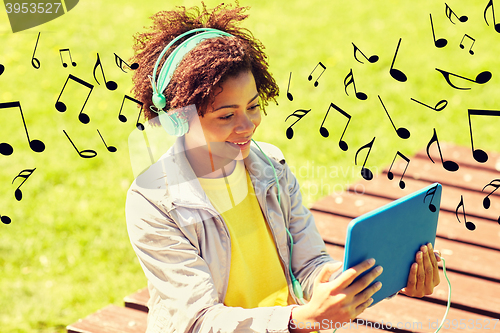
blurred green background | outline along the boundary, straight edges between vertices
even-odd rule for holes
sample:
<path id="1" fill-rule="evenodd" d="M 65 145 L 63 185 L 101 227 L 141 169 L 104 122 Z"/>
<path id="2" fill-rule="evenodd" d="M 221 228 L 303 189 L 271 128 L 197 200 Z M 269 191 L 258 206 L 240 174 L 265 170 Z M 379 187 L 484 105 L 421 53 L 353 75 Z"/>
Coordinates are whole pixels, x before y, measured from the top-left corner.
<path id="1" fill-rule="evenodd" d="M 146 280 L 128 240 L 124 216 L 125 195 L 133 177 L 128 150 L 128 138 L 133 129 L 138 110 L 132 102 L 124 108 L 128 123 L 118 122 L 118 114 L 124 94 L 131 94 L 131 73 L 124 74 L 114 63 L 114 53 L 127 60 L 132 54 L 132 35 L 150 25 L 148 17 L 160 10 L 168 10 L 177 5 L 200 5 L 198 1 L 105 1 L 86 0 L 63 16 L 40 26 L 15 34 L 11 32 L 6 12 L 0 12 L 0 63 L 6 67 L 0 78 L 0 103 L 20 101 L 31 138 L 42 140 L 47 147 L 43 153 L 32 152 L 27 143 L 19 111 L 15 108 L 0 110 L 0 142 L 7 142 L 15 148 L 12 156 L 0 156 L 0 215 L 8 215 L 13 223 L 0 225 L 0 330 L 4 332 L 64 332 L 65 326 L 111 303 L 121 304 L 124 296 L 146 286 Z M 390 164 L 397 150 L 408 156 L 425 147 L 435 127 L 440 141 L 470 146 L 467 108 L 500 109 L 498 60 L 500 36 L 492 27 L 491 10 L 487 13 L 490 26 L 485 23 L 483 13 L 487 2 L 448 0 L 448 4 L 459 16 L 468 15 L 468 21 L 451 23 L 445 15 L 444 2 L 426 0 L 416 2 L 388 0 L 360 1 L 248 1 L 239 4 L 251 6 L 250 16 L 244 24 L 265 44 L 272 72 L 281 89 L 278 106 L 270 105 L 256 136 L 257 140 L 270 142 L 281 148 L 299 179 L 306 205 L 359 180 L 361 165 L 354 166 L 355 151 L 376 137 L 367 165 L 375 172 Z M 69 73 L 95 85 L 85 109 L 92 122 L 82 125 L 76 117 L 89 90 L 70 83 L 62 98 L 69 109 L 64 113 L 57 112 L 53 106 Z M 500 150 L 496 134 L 500 119 L 473 119 L 476 146 L 488 151 Z M 344 138 L 350 147 L 346 153 L 339 149 L 338 142 L 346 120 L 332 109 L 324 125 L 330 132 L 330 138 L 320 136 L 319 127 L 331 102 L 350 114 L 352 119 Z M 457 90 L 450 87 L 435 67 L 471 78 L 486 70 L 493 72 L 493 78 L 484 86 L 452 77 L 453 83 L 471 90 Z M 118 83 L 118 90 L 110 91 L 105 88 L 101 74 L 97 72 L 98 86 L 92 74 L 98 52 L 107 78 Z M 408 140 L 398 139 L 376 95 L 381 96 L 397 127 L 406 127 L 412 134 Z M 310 113 L 294 126 L 293 140 L 286 139 L 285 130 L 295 119 L 283 120 L 297 109 L 311 109 Z M 399 38 L 403 39 L 394 65 L 406 74 L 408 82 L 399 83 L 388 74 Z M 23 199 L 16 202 L 13 192 L 23 179 L 12 180 L 22 169 L 37 169 L 22 187 Z M 343 80 L 352 68 L 357 89 L 369 95 L 366 101 L 356 99 L 351 85 L 345 95 Z M 353 42 L 368 56 L 375 54 L 381 58 L 378 62 L 360 64 L 353 58 Z M 327 67 L 316 88 L 307 78 L 320 60 Z M 80 158 L 64 134 L 65 129 L 79 150 L 94 149 L 99 155 L 91 159 Z M 68 47 L 77 66 L 62 68 L 58 50 Z M 433 43 L 429 17 L 432 13 L 437 38 L 447 38 L 448 46 L 438 50 Z M 432 106 L 445 98 L 449 105 L 439 113 L 413 102 L 410 97 Z M 458 46 L 465 33 L 475 38 L 474 55 L 469 54 L 470 41 L 465 41 L 465 51 Z M 38 32 L 40 36 L 35 56 L 42 65 L 37 71 L 30 63 Z M 100 131 L 107 143 L 119 149 L 113 154 L 106 150 L 95 129 Z M 285 97 L 290 73 L 293 103 Z M 218 1 L 205 1 L 210 8 Z M 366 152 L 359 155 L 362 164 Z"/>

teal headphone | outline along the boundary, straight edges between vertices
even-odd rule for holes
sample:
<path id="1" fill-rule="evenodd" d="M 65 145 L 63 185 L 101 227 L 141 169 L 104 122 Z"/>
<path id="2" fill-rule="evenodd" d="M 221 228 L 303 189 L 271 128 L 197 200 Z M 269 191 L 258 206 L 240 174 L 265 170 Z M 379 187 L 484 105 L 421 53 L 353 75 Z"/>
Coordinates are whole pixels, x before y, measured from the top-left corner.
<path id="1" fill-rule="evenodd" d="M 299 281 L 295 277 L 292 271 L 291 264 L 292 260 L 293 248 L 293 238 L 287 227 L 285 229 L 290 239 L 291 246 L 290 247 L 290 261 L 289 270 L 292 281 L 293 292 L 302 303 L 305 304 L 305 300 L 303 298 L 303 291 Z M 268 161 L 272 168 L 276 182 L 278 194 L 278 202 L 281 207 L 280 192 L 280 188 L 278 178 L 274 167 L 271 161 L 268 156 L 267 156 L 253 139 L 251 139 L 256 145 Z"/>
<path id="2" fill-rule="evenodd" d="M 153 72 L 153 76 L 150 78 L 153 90 L 152 101 L 157 110 L 154 110 L 152 105 L 150 108 L 153 112 L 158 113 L 160 122 L 165 131 L 170 135 L 175 136 L 182 136 L 188 132 L 189 128 L 187 119 L 179 118 L 177 113 L 169 114 L 162 109 L 166 106 L 166 100 L 163 94 L 168 85 L 175 70 L 180 62 L 186 54 L 202 41 L 206 39 L 226 36 L 232 38 L 231 34 L 216 29 L 208 28 L 200 28 L 191 30 L 180 35 L 170 42 L 164 49 L 157 60 Z M 301 302 L 305 303 L 303 296 L 303 291 L 300 284 L 293 274 L 291 266 L 293 247 L 293 238 L 287 227 L 285 228 L 290 239 L 291 244 L 290 251 L 290 261 L 289 270 L 292 281 L 293 292 Z M 184 37 L 189 35 L 193 35 L 180 44 L 167 58 L 161 69 L 157 81 L 156 74 L 160 61 L 171 46 Z M 273 170 L 278 192 L 278 203 L 281 204 L 280 189 L 279 183 L 275 168 L 270 160 L 253 139 L 252 140 L 267 159 Z"/>
<path id="3" fill-rule="evenodd" d="M 169 83 L 178 65 L 185 55 L 202 41 L 207 39 L 226 36 L 232 38 L 231 34 L 216 29 L 208 28 L 198 28 L 186 32 L 180 35 L 170 42 L 164 49 L 157 60 L 153 72 L 153 77 L 150 76 L 153 92 L 152 101 L 157 110 L 154 110 L 152 105 L 150 108 L 153 112 L 158 113 L 160 122 L 162 126 L 169 135 L 176 136 L 182 136 L 188 132 L 189 128 L 187 119 L 179 118 L 177 113 L 169 114 L 162 109 L 166 106 L 166 100 L 163 94 Z M 156 78 L 157 70 L 161 60 L 169 48 L 181 39 L 189 35 L 192 35 L 173 50 L 166 60 L 161 69 L 157 81 Z"/>

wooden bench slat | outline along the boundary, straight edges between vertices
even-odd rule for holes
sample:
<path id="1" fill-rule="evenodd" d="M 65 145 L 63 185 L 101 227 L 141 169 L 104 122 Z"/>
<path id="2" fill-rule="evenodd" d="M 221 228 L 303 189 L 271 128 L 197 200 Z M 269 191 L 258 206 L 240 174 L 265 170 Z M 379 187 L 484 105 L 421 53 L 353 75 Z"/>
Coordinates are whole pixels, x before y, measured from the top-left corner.
<path id="1" fill-rule="evenodd" d="M 449 271 L 446 271 L 452 287 L 452 296 L 451 301 L 453 307 L 461 309 L 491 317 L 500 318 L 500 306 L 498 300 L 500 293 L 500 283 L 494 282 Z M 446 304 L 448 297 L 448 285 L 443 273 L 441 271 L 440 276 L 441 282 L 434 290 L 433 294 L 426 297 L 431 301 L 439 300 L 441 304 Z"/>
<path id="2" fill-rule="evenodd" d="M 125 307 L 136 309 L 141 311 L 148 312 L 149 310 L 147 306 L 147 303 L 149 299 L 149 291 L 147 287 L 125 297 L 124 299 Z"/>
<path id="3" fill-rule="evenodd" d="M 454 270 L 482 277 L 488 279 L 495 280 L 496 282 L 500 281 L 500 270 L 498 270 L 498 264 L 500 261 L 500 251 L 489 250 L 465 244 L 459 243 L 444 239 L 436 238 L 435 247 L 440 250 L 451 270 Z"/>
<path id="4" fill-rule="evenodd" d="M 486 168 L 483 168 L 480 164 L 476 167 L 471 167 L 467 165 L 463 165 L 456 171 L 452 172 L 444 169 L 444 168 L 440 162 L 433 163 L 426 156 L 418 155 L 411 158 L 404 179 L 408 176 L 415 179 L 420 179 L 432 182 L 439 181 L 452 185 L 469 189 L 474 189 L 478 188 L 480 190 L 493 179 L 498 178 L 499 171 Z M 394 165 L 398 164 L 398 167 L 390 170 L 396 172 L 400 175 L 406 166 L 406 162 L 398 158 Z M 383 169 L 389 171 L 389 166 Z M 402 164 L 404 168 L 400 168 Z"/>
<path id="5" fill-rule="evenodd" d="M 491 171 L 500 171 L 500 153 L 488 151 L 488 161 L 485 163 L 480 163 L 474 160 L 471 147 L 457 146 L 450 143 L 442 142 L 440 145 L 444 160 L 453 160 L 461 166 L 459 167 L 465 166 L 475 168 L 487 169 Z M 440 162 L 440 157 L 437 148 L 430 149 L 430 155 L 436 163 Z M 429 159 L 428 158 L 425 148 L 417 152 L 416 157 Z"/>
<path id="6" fill-rule="evenodd" d="M 113 305 L 109 305 L 102 309 L 73 324 L 67 326 L 67 332 L 71 333 L 145 333 L 147 326 L 147 313 L 137 310 Z"/>
<path id="7" fill-rule="evenodd" d="M 449 212 L 441 210 L 439 214 L 437 236 L 453 240 L 460 240 L 460 241 L 494 249 L 500 250 L 500 227 L 496 222 L 476 217 L 467 219 L 475 224 L 476 228 L 474 231 L 467 230 L 463 223 L 459 223 L 454 212 Z M 392 200 L 378 197 L 367 194 L 355 194 L 351 192 L 331 195 L 322 199 L 313 205 L 312 210 L 317 210 L 345 217 L 354 218 L 373 210 L 392 201 Z M 429 197 L 427 202 L 431 202 Z M 460 216 L 461 220 L 464 217 Z"/>
<path id="8" fill-rule="evenodd" d="M 409 185 L 415 179 L 429 183 L 438 182 L 443 184 L 442 209 L 454 212 L 460 200 L 460 196 L 463 195 L 467 214 L 490 219 L 497 222 L 500 214 L 500 191 L 494 192 L 490 197 L 490 201 L 491 205 L 489 209 L 483 209 L 483 199 L 494 189 L 490 186 L 482 192 L 483 187 L 490 183 L 491 180 L 500 178 L 500 174 L 497 172 L 462 168 L 456 172 L 452 173 L 444 170 L 421 159 L 412 159 L 405 176 L 404 181 Z M 402 161 L 398 161 L 394 163 L 393 171 L 394 177 L 393 183 L 398 183 L 404 169 L 406 163 Z M 370 187 L 370 192 L 375 193 L 375 185 L 370 185 L 371 181 L 363 181 L 362 183 L 366 188 Z M 388 169 L 385 169 L 383 174 L 377 177 L 389 181 L 386 176 Z M 405 192 L 409 193 L 413 192 L 410 188 Z M 379 180 L 376 185 L 382 185 Z"/>
<path id="9" fill-rule="evenodd" d="M 374 306 L 366 310 L 359 317 L 366 320 L 385 322 L 391 322 L 395 327 L 398 322 L 408 326 L 407 330 L 411 332 L 421 332 L 423 333 L 434 332 L 437 327 L 431 327 L 432 323 L 441 323 L 442 318 L 446 310 L 446 306 L 436 304 L 413 298 L 398 295 L 394 299 L 382 301 Z M 469 320 L 469 319 L 478 320 L 484 323 L 487 321 L 491 323 L 492 317 L 490 317 L 453 308 L 450 308 L 446 319 L 448 324 L 448 330 L 444 326 L 439 332 L 457 332 L 457 330 L 450 327 L 452 321 L 458 322 L 462 319 Z M 485 332 L 481 329 L 470 329 L 465 332 Z M 412 323 L 421 323 L 422 327 L 416 326 Z M 493 324 L 489 326 L 493 329 Z"/>

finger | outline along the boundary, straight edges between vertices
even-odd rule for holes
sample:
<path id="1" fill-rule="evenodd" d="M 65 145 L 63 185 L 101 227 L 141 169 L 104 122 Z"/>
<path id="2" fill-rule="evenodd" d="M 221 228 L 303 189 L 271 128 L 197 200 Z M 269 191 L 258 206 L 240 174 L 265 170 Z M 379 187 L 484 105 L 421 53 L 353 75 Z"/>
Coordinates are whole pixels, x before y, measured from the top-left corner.
<path id="1" fill-rule="evenodd" d="M 369 299 L 362 303 L 358 306 L 356 308 L 355 313 L 355 317 L 359 316 L 363 311 L 373 303 L 373 299 L 371 298 L 369 298 Z"/>
<path id="2" fill-rule="evenodd" d="M 431 243 L 431 251 L 433 251 L 436 259 L 438 261 L 436 262 L 441 262 L 441 252 L 439 250 L 435 250 L 432 245 Z"/>
<path id="3" fill-rule="evenodd" d="M 341 262 L 338 262 L 330 264 L 325 264 L 322 268 L 320 272 L 317 276 L 315 280 L 315 283 L 324 283 L 329 282 L 329 280 L 332 274 L 336 271 L 341 268 L 342 264 Z"/>
<path id="4" fill-rule="evenodd" d="M 434 257 L 433 252 L 430 251 L 428 246 L 431 244 L 429 242 L 427 245 L 423 245 L 421 249 L 422 249 L 423 255 L 423 260 L 425 276 L 424 284 L 425 288 L 425 294 L 432 293 L 433 285 L 434 272 L 433 266 L 431 260 L 431 253 L 433 258 Z"/>
<path id="5" fill-rule="evenodd" d="M 422 292 L 423 294 L 425 279 L 425 273 L 423 259 L 423 252 L 419 250 L 416 256 L 418 266 L 417 269 L 417 273 L 416 292 L 418 293 Z M 417 296 L 419 295 L 414 295 Z"/>
<path id="6" fill-rule="evenodd" d="M 435 261 L 437 265 L 437 257 L 439 256 L 438 252 L 440 251 L 434 251 L 433 247 L 431 243 L 428 243 L 427 246 L 429 254 L 429 258 L 433 266 Z"/>
<path id="7" fill-rule="evenodd" d="M 375 259 L 371 258 L 364 261 L 357 265 L 350 268 L 342 273 L 338 278 L 331 282 L 335 282 L 338 283 L 340 288 L 347 288 L 357 276 L 369 269 L 375 264 Z"/>
<path id="8" fill-rule="evenodd" d="M 401 291 L 406 294 L 411 294 L 416 290 L 417 278 L 418 265 L 417 263 L 413 263 L 410 269 L 410 271 L 408 275 L 407 286 Z"/>
<path id="9" fill-rule="evenodd" d="M 358 293 L 353 299 L 353 303 L 356 304 L 361 304 L 365 302 L 369 299 L 378 291 L 382 288 L 382 283 L 378 281 L 367 288 Z"/>
<path id="10" fill-rule="evenodd" d="M 427 295 L 432 293 L 434 288 L 434 267 L 431 261 L 431 257 L 435 258 L 434 257 L 433 253 L 429 248 L 430 243 L 427 244 L 422 247 L 423 251 L 423 259 L 425 276 L 424 287 L 424 293 Z"/>
<path id="11" fill-rule="evenodd" d="M 357 294 L 361 292 L 366 288 L 383 272 L 383 268 L 380 266 L 376 266 L 378 267 L 375 267 L 365 275 L 357 281 L 356 282 L 351 284 L 346 290 L 347 293 L 352 293 Z"/>
<path id="12" fill-rule="evenodd" d="M 436 252 L 440 253 L 438 252 L 440 251 L 435 251 L 431 243 L 429 243 L 428 246 L 429 252 L 435 254 L 433 255 L 429 254 L 433 268 L 433 280 L 434 286 L 438 285 L 440 282 L 439 272 L 438 261 L 436 257 Z"/>

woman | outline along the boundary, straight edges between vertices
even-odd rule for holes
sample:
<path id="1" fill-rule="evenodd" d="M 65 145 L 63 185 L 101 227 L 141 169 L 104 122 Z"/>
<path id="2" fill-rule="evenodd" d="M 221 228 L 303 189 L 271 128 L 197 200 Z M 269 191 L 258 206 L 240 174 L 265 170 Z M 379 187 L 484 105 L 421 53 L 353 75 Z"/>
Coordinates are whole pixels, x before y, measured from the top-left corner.
<path id="1" fill-rule="evenodd" d="M 347 322 L 360 314 L 371 304 L 371 297 L 381 286 L 369 284 L 383 271 L 370 259 L 341 274 L 341 264 L 329 256 L 308 209 L 303 206 L 298 183 L 278 149 L 268 144 L 258 145 L 251 140 L 261 121 L 261 110 L 278 95 L 278 88 L 270 73 L 261 43 L 237 24 L 246 18 L 245 8 L 220 5 L 213 10 L 193 8 L 156 13 L 151 31 L 136 36 L 136 54 L 132 60 L 140 65 L 134 76 L 134 92 L 137 99 L 144 103 L 146 118 L 160 123 L 170 133 L 179 137 L 165 155 L 134 181 L 127 196 L 127 224 L 132 245 L 146 274 L 151 297 L 149 303 L 148 332 L 301 332 L 294 323 L 320 322 L 324 319 L 334 322 Z M 411 269 L 405 294 L 415 296 L 428 295 L 439 282 L 436 258 L 430 245 L 421 248 Z M 369 269 L 367 274 L 355 283 L 351 283 L 356 277 Z"/>

